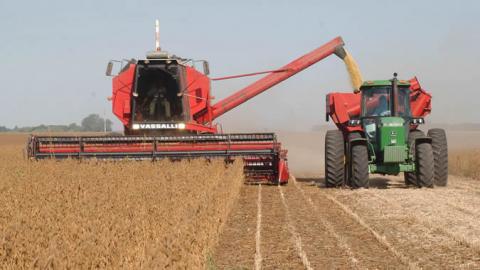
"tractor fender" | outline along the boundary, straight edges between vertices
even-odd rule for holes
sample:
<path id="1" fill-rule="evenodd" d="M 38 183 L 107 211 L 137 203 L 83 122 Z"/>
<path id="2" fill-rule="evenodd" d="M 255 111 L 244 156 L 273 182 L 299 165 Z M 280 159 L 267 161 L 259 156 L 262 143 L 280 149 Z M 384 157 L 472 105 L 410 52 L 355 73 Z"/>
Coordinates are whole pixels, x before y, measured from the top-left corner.
<path id="1" fill-rule="evenodd" d="M 350 153 L 352 146 L 359 145 L 366 145 L 369 153 L 369 159 L 370 161 L 374 161 L 376 159 L 375 154 L 373 147 L 373 145 L 369 143 L 367 138 L 365 138 L 363 133 L 358 132 L 353 132 L 349 134 L 348 139 L 348 146 L 347 150 L 349 154 Z"/>
<path id="2" fill-rule="evenodd" d="M 419 137 L 415 138 L 415 145 L 419 144 L 420 143 L 430 143 L 431 145 L 432 141 L 432 138 L 427 136 L 421 136 L 423 137 Z"/>
<path id="3" fill-rule="evenodd" d="M 416 145 L 420 144 L 421 143 L 427 143 L 431 144 L 432 142 L 432 138 L 424 135 L 419 137 L 418 137 L 413 140 L 415 141 L 411 143 L 413 144 L 409 146 L 410 148 L 409 152 L 414 158 L 415 156 L 415 151 Z M 415 147 L 413 147 L 414 145 Z"/>
<path id="4" fill-rule="evenodd" d="M 361 144 L 367 144 L 367 139 L 362 137 L 360 138 L 355 138 L 350 140 L 350 144 L 352 145 Z"/>

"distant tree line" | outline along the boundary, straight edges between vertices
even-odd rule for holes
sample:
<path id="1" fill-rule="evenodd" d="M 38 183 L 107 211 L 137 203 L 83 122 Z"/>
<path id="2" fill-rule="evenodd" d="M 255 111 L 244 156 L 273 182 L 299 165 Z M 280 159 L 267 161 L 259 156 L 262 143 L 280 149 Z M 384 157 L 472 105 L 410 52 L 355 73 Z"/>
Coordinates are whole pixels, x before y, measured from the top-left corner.
<path id="1" fill-rule="evenodd" d="M 25 127 L 21 127 L 15 126 L 14 128 L 10 129 L 4 126 L 0 126 L 0 132 L 80 132 L 84 131 L 91 132 L 99 132 L 104 131 L 105 127 L 108 132 L 112 131 L 112 121 L 108 119 L 104 119 L 97 114 L 90 114 L 82 120 L 80 126 L 76 123 L 72 123 L 68 125 L 46 125 L 42 124 L 37 126 Z"/>

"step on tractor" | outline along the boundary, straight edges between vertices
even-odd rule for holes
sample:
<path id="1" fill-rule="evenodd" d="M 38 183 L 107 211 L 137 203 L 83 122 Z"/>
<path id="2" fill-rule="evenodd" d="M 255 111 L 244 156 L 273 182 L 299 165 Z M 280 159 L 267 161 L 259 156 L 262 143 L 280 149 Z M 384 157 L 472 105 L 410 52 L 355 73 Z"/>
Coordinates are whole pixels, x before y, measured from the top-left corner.
<path id="1" fill-rule="evenodd" d="M 409 80 L 398 80 L 396 72 L 393 78 L 388 80 L 364 81 L 357 93 L 329 93 L 326 98 L 326 120 L 332 119 L 338 129 L 327 131 L 325 139 L 325 183 L 327 187 L 337 187 L 347 185 L 353 188 L 369 188 L 369 173 L 388 175 L 397 175 L 403 172 L 405 184 L 420 187 L 446 186 L 448 179 L 448 156 L 446 135 L 443 129 L 430 129 L 426 134 L 417 127 L 425 122 L 424 118 L 431 112 L 431 95 L 422 88 L 416 78 Z"/>
<path id="2" fill-rule="evenodd" d="M 229 162 L 237 158 L 243 159 L 246 182 L 251 183 L 263 182 L 285 184 L 289 178 L 286 151 L 281 146 L 274 133 L 256 133 L 224 134 L 214 120 L 261 93 L 327 57 L 334 54 L 343 59 L 348 56 L 342 38 L 338 37 L 278 69 L 220 78 L 210 78 L 208 62 L 182 58 L 161 50 L 159 42 L 159 30 L 157 21 L 155 50 L 146 54 L 146 60 L 110 61 L 107 66 L 107 76 L 113 76 L 111 101 L 114 115 L 120 120 L 124 127 L 124 136 L 31 136 L 27 143 L 28 156 L 34 159 L 52 158 L 141 159 L 155 160 L 167 158 L 173 160 L 199 158 L 222 158 Z M 229 79 L 263 74 L 267 74 L 246 87 L 215 103 L 211 91 L 211 81 Z M 114 74 L 113 69 L 118 61 L 121 65 L 118 73 Z"/>

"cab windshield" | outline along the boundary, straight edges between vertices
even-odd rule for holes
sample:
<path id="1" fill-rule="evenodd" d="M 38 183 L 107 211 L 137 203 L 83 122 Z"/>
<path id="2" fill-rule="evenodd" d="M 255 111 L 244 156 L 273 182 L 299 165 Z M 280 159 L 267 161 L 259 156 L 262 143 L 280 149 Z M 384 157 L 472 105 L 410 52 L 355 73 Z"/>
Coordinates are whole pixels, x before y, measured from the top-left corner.
<path id="1" fill-rule="evenodd" d="M 393 99 L 391 98 L 392 92 L 392 86 L 380 86 L 378 87 L 373 87 L 367 88 L 362 90 L 362 116 L 365 117 L 391 116 L 394 115 L 393 110 Z M 398 98 L 396 104 L 396 111 L 395 115 L 399 117 L 410 117 L 409 87 L 399 87 L 398 92 Z"/>

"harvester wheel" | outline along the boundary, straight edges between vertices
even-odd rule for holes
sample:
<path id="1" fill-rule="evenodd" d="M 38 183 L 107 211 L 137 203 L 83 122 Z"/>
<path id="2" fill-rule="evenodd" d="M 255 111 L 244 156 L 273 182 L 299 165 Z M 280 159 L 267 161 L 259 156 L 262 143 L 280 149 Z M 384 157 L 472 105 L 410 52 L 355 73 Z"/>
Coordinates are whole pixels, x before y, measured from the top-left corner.
<path id="1" fill-rule="evenodd" d="M 368 162 L 369 164 L 368 157 L 368 149 L 366 144 L 355 144 L 351 146 L 351 170 L 350 183 L 353 188 L 369 188 L 369 173 Z"/>
<path id="2" fill-rule="evenodd" d="M 345 147 L 343 133 L 339 130 L 328 130 L 326 134 L 325 141 L 325 183 L 326 187 L 335 187 L 342 186 L 344 182 L 344 168 L 345 156 L 344 158 Z"/>
<path id="3" fill-rule="evenodd" d="M 430 129 L 428 132 L 428 136 L 432 138 L 432 145 L 434 160 L 434 184 L 437 186 L 446 186 L 448 181 L 448 148 L 446 134 L 443 129 Z"/>
<path id="4" fill-rule="evenodd" d="M 416 129 L 409 132 L 408 139 L 408 143 L 409 147 L 412 147 L 411 152 L 415 154 L 416 153 L 415 149 L 415 145 L 414 143 L 416 138 L 420 137 L 424 137 L 424 135 L 423 131 L 419 130 Z M 404 175 L 404 180 L 406 185 L 417 185 L 416 174 L 415 172 L 405 172 Z"/>
<path id="5" fill-rule="evenodd" d="M 434 168 L 434 160 L 432 147 L 431 143 L 427 142 L 419 142 L 416 146 L 416 184 L 420 187 L 426 187 L 433 188 Z"/>

